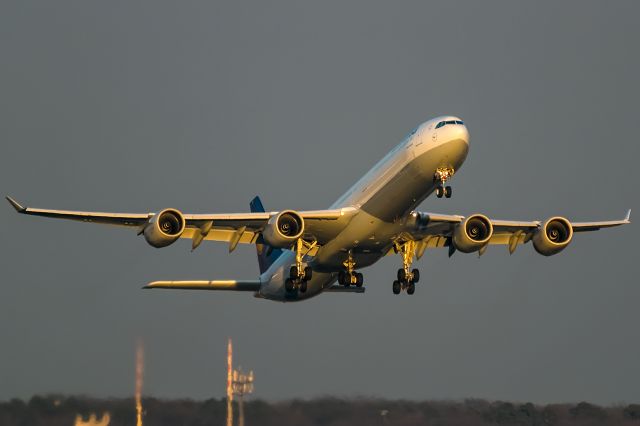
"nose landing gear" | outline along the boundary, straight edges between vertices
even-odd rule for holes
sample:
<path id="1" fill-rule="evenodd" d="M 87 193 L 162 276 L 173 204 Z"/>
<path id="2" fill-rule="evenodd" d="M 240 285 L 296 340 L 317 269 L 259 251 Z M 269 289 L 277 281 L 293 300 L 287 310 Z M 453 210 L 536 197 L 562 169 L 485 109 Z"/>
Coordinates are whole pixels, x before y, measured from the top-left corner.
<path id="1" fill-rule="evenodd" d="M 451 186 L 444 186 L 447 181 L 451 179 L 454 173 L 454 169 L 450 167 L 445 167 L 443 168 L 438 168 L 434 174 L 434 180 L 437 184 L 436 189 L 436 194 L 437 198 L 442 198 L 443 194 L 447 198 L 451 198 L 452 194 L 452 190 Z"/>
<path id="2" fill-rule="evenodd" d="M 420 273 L 418 269 L 411 269 L 413 259 L 415 255 L 417 245 L 415 241 L 411 240 L 402 243 L 396 243 L 395 248 L 396 252 L 401 254 L 403 263 L 403 267 L 398 270 L 397 275 L 397 280 L 394 281 L 392 286 L 393 294 L 399 294 L 402 290 L 406 290 L 407 294 L 411 295 L 415 293 L 415 284 L 420 280 Z"/>

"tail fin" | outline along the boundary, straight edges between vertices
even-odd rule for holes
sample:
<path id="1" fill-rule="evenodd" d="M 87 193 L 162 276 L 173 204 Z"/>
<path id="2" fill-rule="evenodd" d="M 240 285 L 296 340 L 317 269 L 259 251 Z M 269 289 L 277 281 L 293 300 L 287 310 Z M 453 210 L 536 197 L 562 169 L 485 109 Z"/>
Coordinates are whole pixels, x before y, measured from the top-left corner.
<path id="1" fill-rule="evenodd" d="M 265 244 L 261 234 L 256 241 L 256 245 L 260 274 L 264 273 L 280 256 L 282 253 L 282 249 L 275 249 Z M 265 212 L 264 207 L 259 197 L 257 195 L 250 203 L 250 208 L 251 212 Z"/>

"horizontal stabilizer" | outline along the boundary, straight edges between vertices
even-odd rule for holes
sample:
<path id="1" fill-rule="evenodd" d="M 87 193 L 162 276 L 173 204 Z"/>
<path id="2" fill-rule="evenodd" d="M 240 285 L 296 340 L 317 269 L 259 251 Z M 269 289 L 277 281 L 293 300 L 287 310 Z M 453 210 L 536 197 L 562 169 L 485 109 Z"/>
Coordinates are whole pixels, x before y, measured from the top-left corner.
<path id="1" fill-rule="evenodd" d="M 219 280 L 211 281 L 201 280 L 199 281 L 155 281 L 150 283 L 143 287 L 145 289 L 155 289 L 153 288 L 168 289 L 195 290 L 216 290 L 239 291 L 259 291 L 260 287 L 260 280 L 246 280 L 242 281 L 234 280 Z"/>
<path id="2" fill-rule="evenodd" d="M 339 285 L 334 285 L 323 290 L 325 292 L 346 293 L 364 293 L 366 288 L 362 287 L 356 287 L 354 286 L 346 287 Z"/>

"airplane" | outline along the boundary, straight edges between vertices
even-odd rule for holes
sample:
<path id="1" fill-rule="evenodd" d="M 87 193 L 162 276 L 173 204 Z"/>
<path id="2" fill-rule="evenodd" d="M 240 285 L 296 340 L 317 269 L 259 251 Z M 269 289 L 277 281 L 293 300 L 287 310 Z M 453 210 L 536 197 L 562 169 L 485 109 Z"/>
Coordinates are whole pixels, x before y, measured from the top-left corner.
<path id="1" fill-rule="evenodd" d="M 392 294 L 414 294 L 421 272 L 412 267 L 413 261 L 422 257 L 426 249 L 447 248 L 450 256 L 457 252 L 483 254 L 490 245 L 505 245 L 511 255 L 519 245 L 531 242 L 537 252 L 545 256 L 555 255 L 567 247 L 576 233 L 592 231 L 630 223 L 630 209 L 624 219 L 595 222 L 573 222 L 557 215 L 546 220 L 524 221 L 493 220 L 482 214 L 464 216 L 415 211 L 419 204 L 434 192 L 437 198 L 452 197 L 452 188 L 448 183 L 466 160 L 469 148 L 469 131 L 461 119 L 454 116 L 441 116 L 422 123 L 411 132 L 328 209 L 312 211 L 287 210 L 267 212 L 258 196 L 251 200 L 249 213 L 213 214 L 185 214 L 172 207 L 156 213 L 130 214 L 53 210 L 24 207 L 11 198 L 6 198 L 18 213 L 127 227 L 135 230 L 152 246 L 158 248 L 166 247 L 181 238 L 192 239 L 192 252 L 205 240 L 227 242 L 232 253 L 239 244 L 256 244 L 260 275 L 254 280 L 155 281 L 142 287 L 148 289 L 227 290 L 253 292 L 255 297 L 284 302 L 305 300 L 324 292 L 364 293 L 364 275 L 358 271 L 391 254 L 399 254 L 403 263 L 392 283 Z"/>

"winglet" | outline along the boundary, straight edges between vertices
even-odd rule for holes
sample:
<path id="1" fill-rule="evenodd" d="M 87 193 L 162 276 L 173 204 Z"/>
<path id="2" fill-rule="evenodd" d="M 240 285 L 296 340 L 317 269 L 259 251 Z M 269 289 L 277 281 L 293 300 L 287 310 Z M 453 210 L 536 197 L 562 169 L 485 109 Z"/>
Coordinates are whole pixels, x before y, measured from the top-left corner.
<path id="1" fill-rule="evenodd" d="M 20 213 L 24 213 L 26 210 L 26 208 L 21 205 L 16 201 L 10 197 L 8 196 L 6 196 L 7 201 L 9 202 L 16 211 Z"/>
<path id="2" fill-rule="evenodd" d="M 625 218 L 626 223 L 627 222 L 630 222 L 630 219 L 631 209 L 629 209 Z"/>

